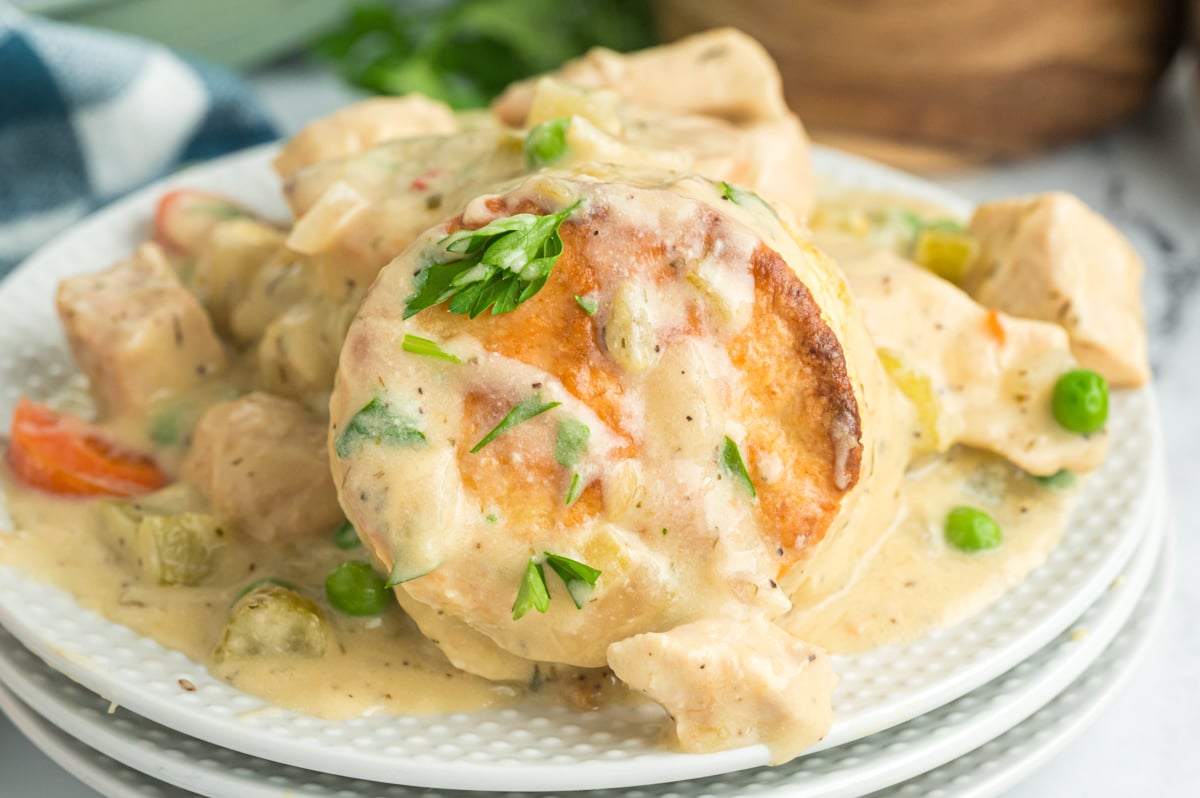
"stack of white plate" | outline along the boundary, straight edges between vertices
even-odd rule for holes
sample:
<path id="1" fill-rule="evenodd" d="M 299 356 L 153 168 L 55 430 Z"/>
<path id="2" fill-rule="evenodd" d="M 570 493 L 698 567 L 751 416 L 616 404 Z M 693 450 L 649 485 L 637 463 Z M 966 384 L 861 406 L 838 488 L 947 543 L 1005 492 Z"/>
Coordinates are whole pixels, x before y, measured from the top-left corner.
<path id="1" fill-rule="evenodd" d="M 287 796 L 432 796 L 443 790 L 568 792 L 587 788 L 587 795 L 860 796 L 883 790 L 894 796 L 993 796 L 1043 762 L 1085 726 L 1134 670 L 1160 620 L 1172 569 L 1154 394 L 1148 390 L 1114 394 L 1110 423 L 1112 446 L 1105 467 L 1090 477 L 1064 538 L 1048 562 L 979 616 L 914 643 L 835 659 L 841 680 L 835 699 L 837 722 L 820 747 L 788 764 L 770 769 L 763 746 L 707 755 L 668 754 L 659 745 L 662 711 L 651 707 L 618 707 L 587 714 L 536 706 L 429 717 L 366 717 L 333 722 L 278 709 L 215 680 L 199 664 L 79 607 L 72 597 L 12 569 L 0 569 L 0 707 L 31 740 L 64 767 L 109 797 L 197 794 L 226 798 L 283 798 Z M 20 394 L 46 395 L 73 373 L 51 308 L 54 285 L 67 274 L 98 269 L 128 253 L 146 235 L 155 200 L 168 185 L 222 192 L 282 218 L 277 184 L 269 168 L 271 149 L 259 149 L 209 164 L 147 189 L 94 217 L 37 254 L 0 288 L 0 410 L 8 411 Z M 816 170 L 830 184 L 917 196 L 966 215 L 970 204 L 929 184 L 856 158 L 818 150 Z"/>

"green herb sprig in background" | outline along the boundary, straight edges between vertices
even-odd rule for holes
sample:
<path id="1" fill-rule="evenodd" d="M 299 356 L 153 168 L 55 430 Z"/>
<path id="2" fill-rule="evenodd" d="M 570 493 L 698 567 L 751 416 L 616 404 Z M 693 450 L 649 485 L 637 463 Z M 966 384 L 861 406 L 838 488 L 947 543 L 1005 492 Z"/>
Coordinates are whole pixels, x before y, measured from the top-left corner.
<path id="1" fill-rule="evenodd" d="M 367 2 L 356 5 L 342 27 L 318 44 L 318 53 L 336 64 L 347 83 L 381 94 L 419 92 L 459 108 L 482 107 L 511 82 L 551 69 L 597 45 L 623 51 L 645 48 L 656 42 L 648 0 L 397 0 L 393 2 Z"/>

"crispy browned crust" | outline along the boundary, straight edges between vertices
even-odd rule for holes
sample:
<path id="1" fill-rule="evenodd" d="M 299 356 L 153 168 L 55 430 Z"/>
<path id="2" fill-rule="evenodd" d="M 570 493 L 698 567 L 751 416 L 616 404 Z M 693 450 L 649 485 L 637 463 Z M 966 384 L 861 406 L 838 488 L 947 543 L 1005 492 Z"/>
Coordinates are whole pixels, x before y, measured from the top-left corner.
<path id="1" fill-rule="evenodd" d="M 768 451 L 783 458 L 789 480 L 759 485 L 759 516 L 765 528 L 774 530 L 785 570 L 806 548 L 819 542 L 832 522 L 844 494 L 857 483 L 862 458 L 861 423 L 858 406 L 840 342 L 826 322 L 810 291 L 777 252 L 761 244 L 751 258 L 756 284 L 755 310 L 750 325 L 730 343 L 728 350 L 733 363 L 747 375 L 749 406 L 744 410 L 749 466 Z M 857 442 L 845 454 L 841 477 L 837 474 L 839 437 Z"/>
<path id="2" fill-rule="evenodd" d="M 760 473 L 761 459 L 770 453 L 782 459 L 788 478 L 774 483 L 758 483 L 758 514 L 767 546 L 777 554 L 782 573 L 810 546 L 822 540 L 848 490 L 857 482 L 862 454 L 858 405 L 840 343 L 806 286 L 777 252 L 760 243 L 750 263 L 755 279 L 755 306 L 750 325 L 727 345 L 732 363 L 745 374 L 745 406 L 733 411 L 748 431 L 742 454 L 751 473 Z M 564 251 L 544 289 L 514 311 L 496 316 L 485 314 L 469 322 L 471 333 L 490 351 L 527 363 L 557 377 L 568 391 L 589 405 L 627 444 L 618 456 L 635 457 L 641 441 L 625 426 L 620 369 L 605 350 L 603 335 L 588 315 L 576 311 L 574 297 L 595 290 L 602 278 L 586 259 L 584 241 L 590 236 L 624 234 L 605 225 L 604 208 L 596 208 L 589 216 L 562 224 Z M 500 438 L 479 455 L 465 456 L 472 443 L 500 420 L 509 407 L 485 396 L 468 397 L 463 441 L 457 463 L 468 490 L 506 501 L 504 510 L 511 521 L 535 525 L 569 527 L 602 510 L 604 483 L 594 482 L 571 509 L 563 506 L 560 468 L 551 460 L 539 463 L 525 459 L 514 469 L 508 440 Z M 648 239 L 638 258 L 654 281 L 678 279 L 678 264 L 671 264 L 664 244 Z M 431 333 L 448 336 L 460 330 L 464 319 L 440 307 L 427 310 L 422 318 Z M 692 336 L 705 334 L 705 312 L 698 302 L 688 308 L 686 325 L 672 335 Z M 488 203 L 496 214 L 548 211 L 527 201 L 510 208 L 497 197 Z M 705 237 L 710 238 L 721 218 L 715 208 L 699 207 Z M 838 435 L 855 443 L 839 457 Z M 449 227 L 462 226 L 458 218 Z"/>

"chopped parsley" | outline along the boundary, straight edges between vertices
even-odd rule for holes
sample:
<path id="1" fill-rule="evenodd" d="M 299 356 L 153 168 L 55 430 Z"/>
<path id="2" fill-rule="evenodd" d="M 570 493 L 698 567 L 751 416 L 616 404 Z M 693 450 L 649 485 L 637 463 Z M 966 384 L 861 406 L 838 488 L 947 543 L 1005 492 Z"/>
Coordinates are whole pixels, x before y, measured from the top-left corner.
<path id="1" fill-rule="evenodd" d="M 546 563 L 562 580 L 577 609 L 581 609 L 589 596 L 602 572 L 585 564 L 560 555 L 543 552 Z M 518 620 L 532 609 L 544 614 L 549 608 L 550 597 L 542 564 L 532 557 L 524 570 L 512 610 L 514 620 Z"/>
<path id="2" fill-rule="evenodd" d="M 720 452 L 719 463 L 722 471 L 727 474 L 748 491 L 752 498 L 756 498 L 756 490 L 748 473 L 737 445 L 730 437 L 726 436 Z"/>
<path id="3" fill-rule="evenodd" d="M 470 450 L 471 453 L 477 453 L 498 437 L 516 426 L 560 405 L 560 402 L 543 403 L 539 393 L 515 405 L 503 419 Z"/>
<path id="4" fill-rule="evenodd" d="M 564 467 L 572 467 L 576 465 L 587 449 L 587 445 L 590 435 L 590 427 L 573 418 L 566 417 L 559 420 L 555 448 L 555 457 L 557 462 Z"/>
<path id="5" fill-rule="evenodd" d="M 768 211 L 778 219 L 778 214 L 773 206 L 756 193 L 721 180 L 718 186 L 723 197 L 737 205 L 748 208 L 756 205 Z"/>
<path id="6" fill-rule="evenodd" d="M 594 315 L 597 309 L 597 303 L 595 299 L 587 296 L 574 295 L 574 299 L 583 311 L 589 315 Z"/>
<path id="7" fill-rule="evenodd" d="M 562 556 L 544 552 L 546 563 L 563 581 L 577 609 L 581 609 L 589 596 L 596 583 L 601 571 L 585 564 Z"/>
<path id="8" fill-rule="evenodd" d="M 564 248 L 558 227 L 583 203 L 578 200 L 564 210 L 549 215 L 520 214 L 495 220 L 476 230 L 459 230 L 438 241 L 448 259 L 422 269 L 415 279 L 415 292 L 407 300 L 403 317 L 408 318 L 426 309 L 448 301 L 450 312 L 475 318 L 490 307 L 493 315 L 510 312 L 541 290 Z"/>
<path id="9" fill-rule="evenodd" d="M 365 442 L 372 441 L 377 445 L 410 446 L 426 443 L 426 439 L 424 434 L 409 422 L 390 411 L 388 404 L 377 397 L 366 404 L 349 422 L 338 437 L 335 444 L 335 452 L 339 458 L 345 458 Z"/>
<path id="10" fill-rule="evenodd" d="M 409 570 L 397 559 L 394 563 L 388 579 L 384 585 L 389 589 L 424 576 L 431 572 L 432 568 L 426 568 L 425 570 L 415 571 Z"/>
<path id="11" fill-rule="evenodd" d="M 402 348 L 405 352 L 440 359 L 454 363 L 462 363 L 460 358 L 442 349 L 440 345 L 431 340 L 406 333 L 402 342 Z"/>
<path id="12" fill-rule="evenodd" d="M 524 572 L 512 610 L 513 621 L 518 620 L 532 609 L 536 609 L 540 613 L 544 613 L 548 610 L 550 598 L 542 566 L 531 558 Z"/>
<path id="13" fill-rule="evenodd" d="M 581 476 L 578 472 L 574 472 L 564 501 L 566 505 L 570 506 L 577 500 L 583 489 Z"/>

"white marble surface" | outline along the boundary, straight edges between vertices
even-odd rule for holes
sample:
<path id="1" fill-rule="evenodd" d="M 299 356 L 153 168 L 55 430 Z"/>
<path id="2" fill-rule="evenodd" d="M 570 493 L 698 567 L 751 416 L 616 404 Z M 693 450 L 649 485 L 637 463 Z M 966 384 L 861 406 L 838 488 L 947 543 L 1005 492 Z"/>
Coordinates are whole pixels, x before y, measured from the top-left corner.
<path id="1" fill-rule="evenodd" d="M 1189 90 L 1190 61 L 1179 65 L 1158 101 L 1130 123 L 1101 138 L 1030 161 L 941 179 L 943 184 L 975 200 L 1054 189 L 1073 191 L 1114 220 L 1134 243 L 1147 262 L 1146 300 L 1153 361 L 1166 441 L 1171 502 L 1177 522 L 1177 586 L 1166 624 L 1139 674 L 1091 728 L 1050 763 L 1011 791 L 1009 798 L 1115 798 L 1136 795 L 1181 797 L 1200 795 L 1200 624 L 1200 581 L 1192 576 L 1193 565 L 1200 569 L 1200 488 L 1200 371 L 1196 355 L 1200 350 L 1200 108 Z M 261 73 L 254 80 L 267 106 L 288 133 L 312 117 L 341 106 L 355 96 L 324 70 L 313 65 L 291 65 Z M 0 719 L 0 795 L 95 798 L 96 794 L 71 778 L 22 739 L 6 720 Z"/>

